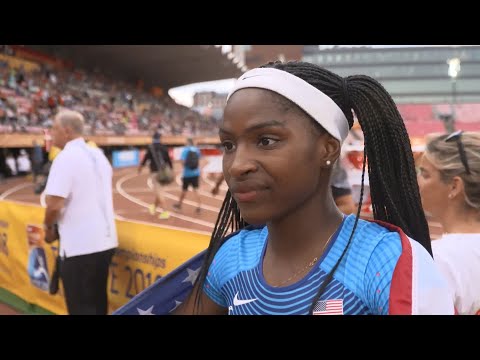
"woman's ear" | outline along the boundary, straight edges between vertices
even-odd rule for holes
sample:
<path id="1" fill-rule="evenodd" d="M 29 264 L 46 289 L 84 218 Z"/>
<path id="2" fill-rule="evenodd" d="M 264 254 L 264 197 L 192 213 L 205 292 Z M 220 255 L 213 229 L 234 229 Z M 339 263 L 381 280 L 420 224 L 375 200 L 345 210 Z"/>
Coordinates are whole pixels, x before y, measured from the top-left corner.
<path id="1" fill-rule="evenodd" d="M 321 166 L 324 167 L 330 167 L 338 158 L 340 154 L 341 148 L 340 142 L 328 133 L 320 137 L 319 146 Z"/>
<path id="2" fill-rule="evenodd" d="M 460 176 L 456 176 L 454 177 L 453 177 L 449 186 L 449 193 L 448 195 L 449 199 L 453 199 L 460 195 L 464 193 L 464 183 Z"/>

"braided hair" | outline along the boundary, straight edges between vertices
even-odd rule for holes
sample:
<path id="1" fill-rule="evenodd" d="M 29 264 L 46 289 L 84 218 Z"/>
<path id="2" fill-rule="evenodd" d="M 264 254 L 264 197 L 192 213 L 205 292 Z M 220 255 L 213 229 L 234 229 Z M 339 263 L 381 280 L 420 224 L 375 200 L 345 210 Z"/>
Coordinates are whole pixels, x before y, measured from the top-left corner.
<path id="1" fill-rule="evenodd" d="M 355 114 L 364 133 L 364 156 L 360 197 L 355 222 L 348 242 L 341 256 L 320 287 L 311 305 L 310 313 L 332 279 L 335 272 L 342 260 L 353 238 L 360 215 L 363 199 L 365 170 L 368 157 L 368 170 L 370 185 L 370 192 L 374 218 L 400 227 L 407 235 L 420 243 L 432 255 L 428 224 L 422 208 L 411 145 L 403 120 L 392 98 L 380 83 L 368 76 L 356 75 L 344 78 L 314 64 L 296 61 L 284 63 L 276 61 L 260 66 L 285 71 L 302 79 L 331 98 L 342 110 L 351 128 L 354 122 L 353 112 Z M 210 266 L 216 253 L 225 241 L 228 231 L 237 232 L 247 225 L 241 217 L 236 203 L 229 192 L 227 192 L 215 226 L 202 268 L 197 279 L 197 291 L 195 297 L 195 309 L 200 307 L 200 296 Z M 292 109 L 297 106 L 285 99 Z M 384 158 L 387 153 L 389 158 Z"/>

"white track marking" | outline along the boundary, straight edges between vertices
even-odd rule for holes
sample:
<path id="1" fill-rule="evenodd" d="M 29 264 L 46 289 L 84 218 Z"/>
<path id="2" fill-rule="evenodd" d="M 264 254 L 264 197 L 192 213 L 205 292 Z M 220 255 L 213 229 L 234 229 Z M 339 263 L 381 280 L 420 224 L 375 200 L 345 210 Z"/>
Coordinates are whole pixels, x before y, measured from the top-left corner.
<path id="1" fill-rule="evenodd" d="M 163 196 L 170 199 L 177 201 L 179 201 L 179 197 L 175 195 L 169 193 L 166 191 L 171 191 L 174 189 L 164 188 Z M 218 207 L 214 207 L 202 204 L 201 204 L 200 208 L 211 211 L 217 213 L 218 213 L 220 209 Z M 188 200 L 184 199 L 183 203 L 196 207 L 198 204 L 195 202 Z M 147 185 L 149 189 L 153 189 L 153 182 L 150 176 L 147 180 Z"/>
<path id="2" fill-rule="evenodd" d="M 124 188 L 124 191 L 127 191 L 129 193 L 146 193 L 150 194 L 152 190 L 141 187 L 143 188 L 137 187 L 139 188 Z M 119 193 L 114 189 L 112 190 L 114 194 Z"/>
<path id="3" fill-rule="evenodd" d="M 122 184 L 126 181 L 133 178 L 137 176 L 137 174 L 129 174 L 131 175 L 126 175 L 119 179 L 116 183 L 116 189 L 120 195 L 133 202 L 141 206 L 148 208 L 151 205 L 134 197 L 125 192 L 122 188 Z M 171 216 L 176 218 L 200 225 L 214 229 L 215 224 L 197 219 L 192 217 L 181 215 L 174 212 L 170 212 Z"/>
<path id="4" fill-rule="evenodd" d="M 12 194 L 18 191 L 28 187 L 33 187 L 33 184 L 31 183 L 22 183 L 8 190 L 7 190 L 0 195 L 0 200 L 4 200 L 5 199 Z"/>

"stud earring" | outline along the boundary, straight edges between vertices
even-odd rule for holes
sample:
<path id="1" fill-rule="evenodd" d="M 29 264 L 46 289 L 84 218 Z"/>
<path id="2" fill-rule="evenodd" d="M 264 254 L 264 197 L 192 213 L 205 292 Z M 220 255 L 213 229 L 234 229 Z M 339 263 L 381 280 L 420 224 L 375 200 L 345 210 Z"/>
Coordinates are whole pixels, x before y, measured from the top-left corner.
<path id="1" fill-rule="evenodd" d="M 331 161 L 329 160 L 327 160 L 326 163 L 327 166 L 330 166 L 331 165 Z"/>

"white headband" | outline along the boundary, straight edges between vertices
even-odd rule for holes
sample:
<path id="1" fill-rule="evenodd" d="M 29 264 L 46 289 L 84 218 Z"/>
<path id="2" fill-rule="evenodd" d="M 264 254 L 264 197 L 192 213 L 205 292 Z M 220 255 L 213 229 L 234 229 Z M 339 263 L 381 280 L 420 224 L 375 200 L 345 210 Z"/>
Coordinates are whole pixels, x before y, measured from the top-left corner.
<path id="1" fill-rule="evenodd" d="M 273 91 L 283 96 L 291 101 L 301 108 L 315 120 L 331 135 L 342 143 L 348 135 L 349 129 L 348 122 L 343 112 L 332 99 L 316 88 L 300 78 L 284 71 L 272 68 L 256 68 L 245 73 L 237 80 L 234 87 L 228 95 L 227 100 L 238 90 L 246 88 L 260 88 Z"/>

